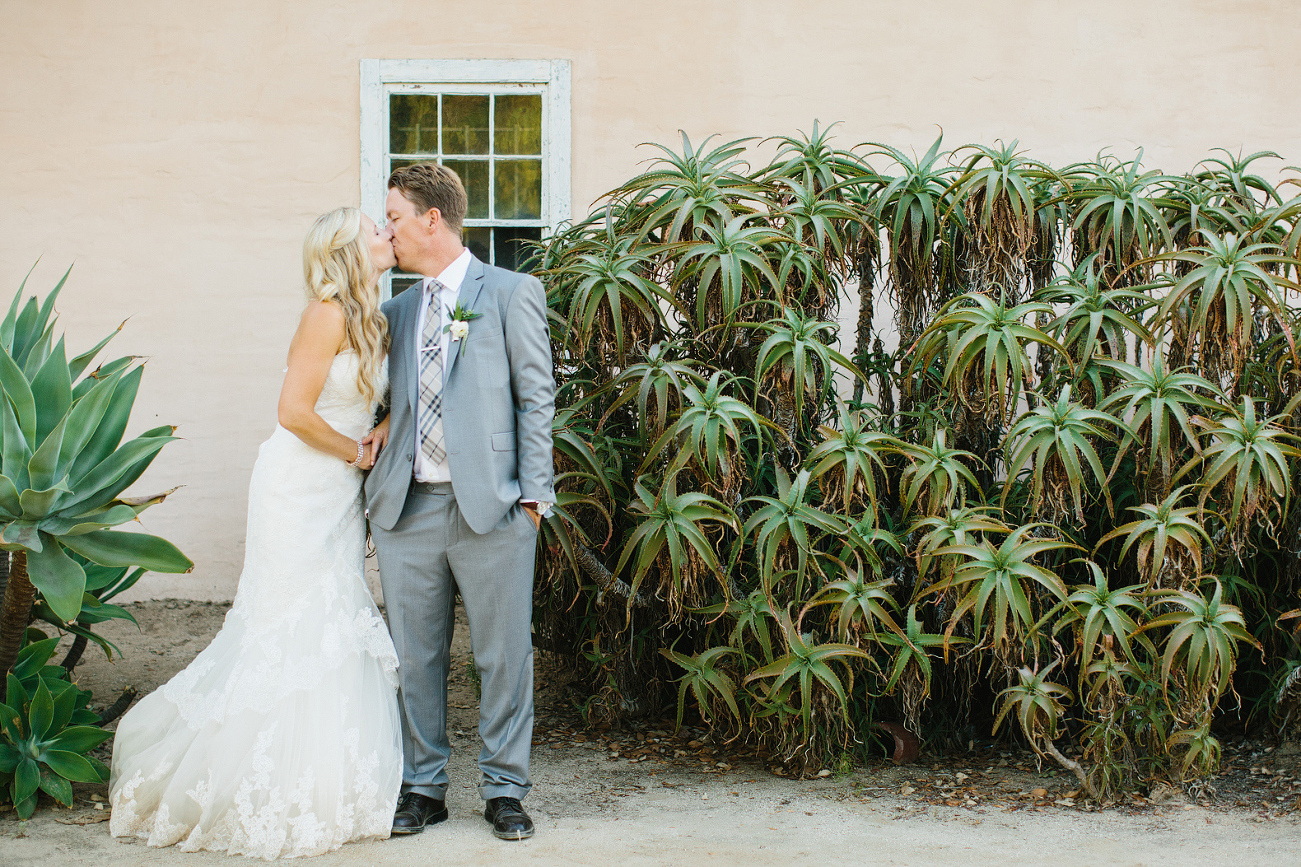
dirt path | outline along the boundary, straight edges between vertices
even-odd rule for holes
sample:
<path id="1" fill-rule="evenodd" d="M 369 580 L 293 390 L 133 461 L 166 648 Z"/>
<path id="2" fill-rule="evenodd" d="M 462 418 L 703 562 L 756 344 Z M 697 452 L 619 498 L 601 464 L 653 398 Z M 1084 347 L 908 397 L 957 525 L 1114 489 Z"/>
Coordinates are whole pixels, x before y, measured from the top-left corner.
<path id="1" fill-rule="evenodd" d="M 937 760 L 899 768 L 884 762 L 847 774 L 800 782 L 775 776 L 753 757 L 732 755 L 709 744 L 698 731 L 674 734 L 652 723 L 637 730 L 586 732 L 578 728 L 544 662 L 539 667 L 539 726 L 534 755 L 534 791 L 527 802 L 540 830 L 534 839 L 520 844 L 496 842 L 481 817 L 473 764 L 477 749 L 473 685 L 467 673 L 468 638 L 463 628 L 457 633 L 450 720 L 454 749 L 449 821 L 412 838 L 357 844 L 307 862 L 314 865 L 715 865 L 884 864 L 917 865 L 1271 865 L 1301 865 L 1301 824 L 1293 802 L 1301 771 L 1296 757 L 1245 756 L 1216 803 L 1190 804 L 1177 791 L 1101 812 L 1076 807 L 1064 778 L 1033 773 L 1021 755 L 1003 753 L 966 764 Z M 21 824 L 10 809 L 0 813 L 0 866 L 59 865 L 191 865 L 232 863 L 223 856 L 151 849 L 110 839 L 102 802 L 107 788 L 84 786 L 71 811 L 43 806 L 31 821 Z M 220 627 L 225 605 L 158 601 L 131 606 L 143 629 L 111 623 L 104 630 L 123 650 L 124 658 L 110 665 L 96 651 L 77 669 L 79 681 L 106 704 L 128 684 L 150 690 L 185 665 Z"/>

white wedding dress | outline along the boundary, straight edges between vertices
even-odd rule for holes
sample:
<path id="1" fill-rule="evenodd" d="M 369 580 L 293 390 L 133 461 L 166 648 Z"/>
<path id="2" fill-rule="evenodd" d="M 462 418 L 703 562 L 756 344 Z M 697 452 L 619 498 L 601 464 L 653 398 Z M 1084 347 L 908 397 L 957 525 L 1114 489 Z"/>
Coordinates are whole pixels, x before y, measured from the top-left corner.
<path id="1" fill-rule="evenodd" d="M 124 715 L 115 736 L 110 787 L 111 835 L 140 837 L 151 846 L 179 845 L 182 850 L 215 850 L 269 859 L 320 854 L 353 840 L 389 837 L 402 774 L 400 723 L 395 699 L 397 655 L 363 578 L 365 534 L 360 471 L 305 444 L 279 426 L 260 449 L 250 484 L 245 562 L 236 597 L 220 632 L 190 665 Z M 374 407 L 357 391 L 357 355 L 348 350 L 335 358 L 315 409 L 332 427 L 351 438 L 362 438 L 372 423 Z"/>

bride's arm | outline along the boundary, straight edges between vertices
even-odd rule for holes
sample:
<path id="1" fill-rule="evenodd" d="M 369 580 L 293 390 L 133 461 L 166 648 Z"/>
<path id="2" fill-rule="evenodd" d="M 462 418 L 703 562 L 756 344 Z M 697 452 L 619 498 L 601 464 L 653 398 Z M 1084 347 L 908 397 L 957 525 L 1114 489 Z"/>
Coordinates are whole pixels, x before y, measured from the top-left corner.
<path id="1" fill-rule="evenodd" d="M 288 366 L 278 405 L 279 424 L 308 445 L 350 463 L 358 457 L 358 443 L 335 430 L 314 410 L 336 354 L 343 345 L 345 335 L 344 314 L 336 305 L 325 302 L 311 302 L 304 312 L 289 349 Z M 368 469 L 372 461 L 368 448 L 359 467 Z"/>

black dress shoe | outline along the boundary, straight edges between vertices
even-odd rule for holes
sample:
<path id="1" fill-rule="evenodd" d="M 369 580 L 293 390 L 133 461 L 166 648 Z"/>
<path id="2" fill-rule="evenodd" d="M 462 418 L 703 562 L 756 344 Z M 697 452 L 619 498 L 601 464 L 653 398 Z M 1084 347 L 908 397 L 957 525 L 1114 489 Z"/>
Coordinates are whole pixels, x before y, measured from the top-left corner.
<path id="1" fill-rule="evenodd" d="M 439 823 L 447 819 L 448 815 L 444 800 L 434 799 L 415 792 L 406 792 L 399 800 L 393 821 L 392 835 L 407 835 L 419 833 L 428 825 Z"/>
<path id="2" fill-rule="evenodd" d="M 528 814 L 524 811 L 518 799 L 509 797 L 490 798 L 485 804 L 484 819 L 493 825 L 493 833 L 497 838 L 505 840 L 521 840 L 530 838 L 534 833 L 534 825 Z"/>

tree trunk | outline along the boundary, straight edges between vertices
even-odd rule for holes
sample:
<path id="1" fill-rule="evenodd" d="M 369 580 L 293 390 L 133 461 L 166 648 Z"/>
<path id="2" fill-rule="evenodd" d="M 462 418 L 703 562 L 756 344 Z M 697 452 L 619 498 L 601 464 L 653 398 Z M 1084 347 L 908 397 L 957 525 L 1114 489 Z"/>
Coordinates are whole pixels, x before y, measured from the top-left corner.
<path id="1" fill-rule="evenodd" d="M 10 552 L 0 549 L 0 599 L 2 599 L 6 589 L 7 588 L 11 557 Z"/>
<path id="2" fill-rule="evenodd" d="M 12 668 L 22 644 L 35 596 L 35 589 L 27 575 L 25 552 L 19 551 L 11 554 L 7 581 L 0 610 L 0 675 L 5 674 Z"/>
<path id="3" fill-rule="evenodd" d="M 84 635 L 76 635 L 72 644 L 64 659 L 59 665 L 65 670 L 69 679 L 71 679 L 73 670 L 80 660 L 88 644 L 88 638 Z"/>

